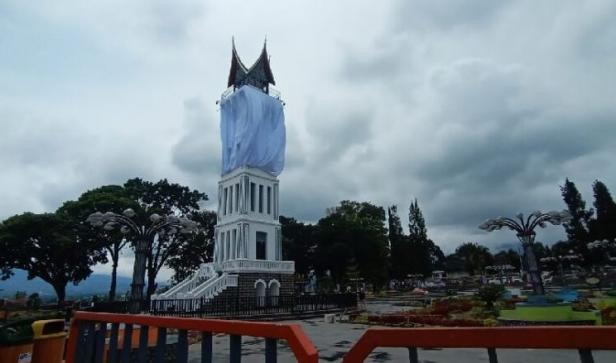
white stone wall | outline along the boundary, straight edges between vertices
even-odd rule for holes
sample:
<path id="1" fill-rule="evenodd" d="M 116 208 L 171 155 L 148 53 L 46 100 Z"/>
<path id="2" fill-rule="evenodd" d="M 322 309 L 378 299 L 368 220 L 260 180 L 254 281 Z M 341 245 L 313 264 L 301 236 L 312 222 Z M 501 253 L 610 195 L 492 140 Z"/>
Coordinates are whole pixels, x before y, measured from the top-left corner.
<path id="1" fill-rule="evenodd" d="M 256 259 L 257 255 L 256 239 L 258 231 L 266 233 L 266 260 L 282 260 L 280 225 L 278 221 L 279 214 L 278 179 L 258 169 L 244 167 L 236 170 L 224 176 L 219 183 L 218 214 L 218 222 L 216 227 L 215 256 L 215 263 L 238 258 Z"/>

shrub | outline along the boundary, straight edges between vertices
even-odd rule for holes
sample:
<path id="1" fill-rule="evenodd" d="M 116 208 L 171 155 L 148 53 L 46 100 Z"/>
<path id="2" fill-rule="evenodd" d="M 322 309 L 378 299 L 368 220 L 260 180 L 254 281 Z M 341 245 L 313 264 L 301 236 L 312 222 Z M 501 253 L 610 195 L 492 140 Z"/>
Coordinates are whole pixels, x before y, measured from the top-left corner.
<path id="1" fill-rule="evenodd" d="M 589 311 L 594 309 L 594 305 L 587 300 L 585 299 L 575 302 L 571 303 L 572 310 L 577 311 Z"/>
<path id="2" fill-rule="evenodd" d="M 493 309 L 494 303 L 498 300 L 503 296 L 505 292 L 505 288 L 501 285 L 488 285 L 480 288 L 476 295 L 481 301 L 483 301 L 488 309 Z"/>
<path id="3" fill-rule="evenodd" d="M 483 325 L 487 327 L 492 327 L 498 325 L 498 321 L 496 319 L 488 318 L 483 320 Z"/>
<path id="4" fill-rule="evenodd" d="M 27 300 L 26 305 L 29 310 L 37 310 L 40 308 L 42 301 L 38 293 L 34 293 L 30 295 L 29 295 Z"/>
<path id="5" fill-rule="evenodd" d="M 616 325 L 616 308 L 609 306 L 601 310 L 602 324 L 605 325 Z"/>

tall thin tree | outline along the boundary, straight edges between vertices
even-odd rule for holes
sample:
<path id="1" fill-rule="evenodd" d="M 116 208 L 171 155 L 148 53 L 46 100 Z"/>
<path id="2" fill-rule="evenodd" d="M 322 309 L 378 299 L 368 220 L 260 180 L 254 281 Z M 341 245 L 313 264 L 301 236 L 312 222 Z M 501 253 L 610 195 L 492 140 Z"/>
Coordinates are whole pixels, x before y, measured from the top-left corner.
<path id="1" fill-rule="evenodd" d="M 388 218 L 388 232 L 390 252 L 391 270 L 391 276 L 397 278 L 404 278 L 408 271 L 406 259 L 408 240 L 404 234 L 398 214 L 396 205 L 393 205 L 387 208 Z"/>
<path id="2" fill-rule="evenodd" d="M 604 183 L 598 180 L 593 183 L 594 201 L 594 205 L 596 213 L 596 218 L 590 225 L 590 233 L 593 240 L 603 240 L 605 239 L 612 240 L 616 239 L 616 205 L 608 189 Z"/>
<path id="3" fill-rule="evenodd" d="M 409 208 L 409 236 L 411 240 L 423 241 L 427 239 L 427 231 L 422 211 L 419 207 L 417 199 L 415 199 L 411 204 Z"/>
<path id="4" fill-rule="evenodd" d="M 588 229 L 593 213 L 592 209 L 587 211 L 586 204 L 574 183 L 567 178 L 564 185 L 561 188 L 561 192 L 563 199 L 567 206 L 572 218 L 570 222 L 563 224 L 569 240 L 574 242 L 584 250 L 586 243 L 590 242 L 590 237 Z"/>

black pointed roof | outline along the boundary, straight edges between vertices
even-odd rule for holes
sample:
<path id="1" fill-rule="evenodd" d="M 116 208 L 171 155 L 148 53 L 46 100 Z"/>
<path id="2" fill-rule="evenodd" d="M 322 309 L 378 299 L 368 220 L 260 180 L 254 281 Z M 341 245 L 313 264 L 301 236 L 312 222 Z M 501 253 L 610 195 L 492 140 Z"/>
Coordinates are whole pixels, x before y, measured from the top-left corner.
<path id="1" fill-rule="evenodd" d="M 263 90 L 264 92 L 268 92 L 268 85 L 271 84 L 275 85 L 275 81 L 270 66 L 265 42 L 258 60 L 248 69 L 242 62 L 237 52 L 233 40 L 232 45 L 232 55 L 231 66 L 228 81 L 228 87 L 239 87 L 248 84 Z"/>

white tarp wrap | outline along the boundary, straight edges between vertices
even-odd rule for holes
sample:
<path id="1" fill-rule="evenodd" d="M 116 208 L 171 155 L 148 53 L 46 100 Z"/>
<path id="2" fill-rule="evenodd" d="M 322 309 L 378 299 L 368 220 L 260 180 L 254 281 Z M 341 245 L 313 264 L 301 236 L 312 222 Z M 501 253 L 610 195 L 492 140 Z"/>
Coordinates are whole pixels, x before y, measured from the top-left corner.
<path id="1" fill-rule="evenodd" d="M 224 175 L 242 166 L 256 167 L 274 176 L 278 176 L 282 171 L 284 167 L 286 138 L 283 109 L 280 101 L 251 86 L 243 86 L 221 102 L 221 115 L 222 161 L 222 174 Z"/>

